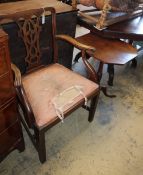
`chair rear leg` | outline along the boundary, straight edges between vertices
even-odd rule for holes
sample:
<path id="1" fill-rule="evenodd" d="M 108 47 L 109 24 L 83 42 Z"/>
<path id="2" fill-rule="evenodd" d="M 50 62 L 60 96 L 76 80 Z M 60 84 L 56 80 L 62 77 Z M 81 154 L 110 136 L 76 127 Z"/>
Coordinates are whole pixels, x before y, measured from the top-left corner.
<path id="1" fill-rule="evenodd" d="M 24 140 L 21 140 L 18 145 L 17 148 L 19 151 L 19 152 L 23 152 L 25 149 L 25 145 Z"/>
<path id="2" fill-rule="evenodd" d="M 99 97 L 99 93 L 100 94 L 99 92 L 91 101 L 89 113 L 88 121 L 91 122 L 93 121 L 96 109 Z"/>
<path id="3" fill-rule="evenodd" d="M 37 146 L 37 149 L 39 157 L 40 162 L 43 163 L 46 161 L 46 154 L 45 139 L 45 132 L 42 130 L 38 130 L 36 127 L 35 129 L 35 134 Z"/>

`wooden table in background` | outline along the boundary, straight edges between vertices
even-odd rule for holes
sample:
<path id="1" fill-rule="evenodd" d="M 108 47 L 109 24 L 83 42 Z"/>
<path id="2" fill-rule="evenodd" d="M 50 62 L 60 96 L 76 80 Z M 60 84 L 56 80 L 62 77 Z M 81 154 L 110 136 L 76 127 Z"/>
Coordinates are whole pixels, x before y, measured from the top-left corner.
<path id="1" fill-rule="evenodd" d="M 93 33 L 97 35 L 99 35 L 103 37 L 115 39 L 128 39 L 131 44 L 134 41 L 143 41 L 143 15 L 140 15 L 140 16 L 133 18 L 129 20 L 123 21 L 112 25 L 102 30 L 100 30 L 96 29 L 94 25 L 88 20 L 84 18 L 78 17 L 78 24 L 88 29 Z M 110 65 L 108 65 L 108 69 L 109 77 L 113 77 L 112 76 L 114 73 L 114 65 L 112 64 Z M 133 59 L 132 62 L 132 66 L 136 67 L 137 63 L 136 59 Z M 111 85 L 113 84 L 112 80 L 109 78 L 108 82 L 110 82 L 107 84 Z"/>
<path id="2" fill-rule="evenodd" d="M 103 37 L 113 38 L 120 39 L 127 39 L 135 41 L 143 41 L 143 15 L 136 17 L 132 19 L 120 22 L 112 25 L 102 30 L 99 30 L 94 27 L 94 25 L 85 19 L 79 17 L 78 20 L 78 24 L 88 29 L 92 32 L 96 34 L 98 34 L 102 36 Z"/>

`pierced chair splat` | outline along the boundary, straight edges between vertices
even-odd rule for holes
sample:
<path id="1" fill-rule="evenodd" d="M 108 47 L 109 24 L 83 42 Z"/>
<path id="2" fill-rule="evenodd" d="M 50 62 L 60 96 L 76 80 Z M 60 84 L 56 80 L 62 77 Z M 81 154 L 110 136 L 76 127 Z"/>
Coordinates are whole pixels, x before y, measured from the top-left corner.
<path id="1" fill-rule="evenodd" d="M 88 62 L 86 58 L 86 54 L 87 50 L 94 50 L 94 47 L 87 46 L 78 42 L 74 39 L 68 36 L 64 35 L 56 35 L 56 14 L 55 9 L 51 7 L 48 7 L 43 9 L 36 9 L 30 10 L 23 12 L 18 12 L 10 16 L 3 16 L 0 20 L 5 18 L 9 18 L 13 20 L 18 25 L 20 34 L 19 36 L 22 38 L 25 45 L 26 51 L 25 63 L 27 67 L 27 71 L 25 75 L 21 76 L 20 70 L 15 66 L 17 65 L 12 64 L 12 69 L 15 75 L 15 85 L 20 106 L 23 112 L 24 117 L 21 116 L 21 120 L 36 149 L 38 152 L 41 163 L 45 163 L 46 159 L 45 132 L 60 121 L 60 116 L 65 117 L 67 116 L 79 107 L 83 107 L 86 99 L 91 100 L 90 106 L 85 107 L 89 112 L 88 122 L 90 122 L 93 120 L 98 100 L 99 94 L 99 85 L 95 83 L 97 79 L 96 73 L 92 67 Z M 77 48 L 81 50 L 82 54 L 82 58 L 84 62 L 89 73 L 89 80 L 61 65 L 58 62 L 58 58 L 56 40 L 64 40 L 69 43 L 73 45 Z M 42 30 L 41 17 L 44 11 L 46 13 L 51 13 L 51 35 L 52 39 L 50 40 L 52 48 L 53 58 L 53 64 L 48 65 L 42 65 L 41 62 L 42 50 L 46 50 L 41 48 L 39 40 L 40 40 L 40 31 Z M 57 114 L 57 109 L 55 109 L 55 101 L 59 96 L 62 97 L 56 101 L 56 105 L 60 111 L 60 115 Z M 33 129 L 34 135 L 31 133 L 31 129 Z M 82 89 L 78 88 L 76 87 L 82 87 Z M 47 41 L 49 36 L 44 36 L 47 37 Z M 54 104 L 52 103 L 54 98 Z M 58 106 L 59 102 L 61 105 Z M 50 48 L 46 48 L 47 50 Z"/>

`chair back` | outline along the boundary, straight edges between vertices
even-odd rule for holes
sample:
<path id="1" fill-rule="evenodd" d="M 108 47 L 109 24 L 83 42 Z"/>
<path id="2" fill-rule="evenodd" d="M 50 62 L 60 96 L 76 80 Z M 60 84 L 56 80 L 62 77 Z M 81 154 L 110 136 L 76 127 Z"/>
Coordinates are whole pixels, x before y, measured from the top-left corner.
<path id="1" fill-rule="evenodd" d="M 55 40 L 56 28 L 56 13 L 54 8 L 52 7 L 45 7 L 47 8 L 34 9 L 23 11 L 17 12 L 11 15 L 7 15 L 3 16 L 0 17 L 0 20 L 5 19 L 9 19 L 15 22 L 17 25 L 19 29 L 18 34 L 19 37 L 21 37 L 24 43 L 26 52 L 25 60 L 26 66 L 26 71 L 30 71 L 36 68 L 41 66 L 41 58 L 44 51 L 50 51 L 50 48 L 52 48 L 52 58 L 54 62 L 57 62 L 57 52 Z M 42 26 L 44 26 L 45 25 L 50 25 L 48 26 L 52 28 L 50 29 L 51 33 L 51 37 L 50 35 L 49 38 L 51 38 L 50 43 L 50 47 L 48 47 L 42 48 L 41 44 L 40 43 L 40 34 L 42 30 Z M 45 15 L 50 15 L 51 13 L 51 24 L 43 24 L 41 23 L 45 23 Z M 45 36 L 47 39 L 48 40 L 48 36 Z"/>

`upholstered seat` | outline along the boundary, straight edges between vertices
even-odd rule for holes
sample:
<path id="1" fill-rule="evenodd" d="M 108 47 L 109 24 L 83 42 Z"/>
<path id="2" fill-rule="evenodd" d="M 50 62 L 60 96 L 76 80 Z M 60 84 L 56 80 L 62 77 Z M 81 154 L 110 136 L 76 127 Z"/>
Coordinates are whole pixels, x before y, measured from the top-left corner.
<path id="1" fill-rule="evenodd" d="M 35 117 L 36 123 L 39 127 L 41 126 L 48 125 L 57 119 L 57 115 L 55 111 L 54 107 L 52 103 L 52 99 L 66 89 L 73 86 L 79 86 L 83 87 L 83 91 L 84 95 L 88 98 L 92 96 L 93 94 L 97 92 L 99 86 L 91 81 L 90 81 L 76 73 L 71 71 L 63 66 L 59 64 L 54 64 L 39 70 L 27 75 L 22 78 L 22 83 L 27 97 L 33 111 Z M 83 102 L 85 98 L 81 95 L 80 95 L 72 102 L 74 103 L 69 104 L 66 108 L 67 111 L 72 110 L 73 107 L 74 109 L 74 106 L 80 104 L 82 100 Z"/>

